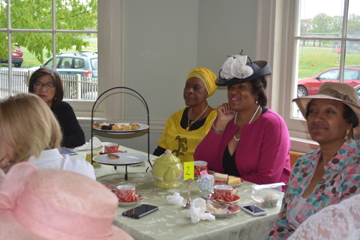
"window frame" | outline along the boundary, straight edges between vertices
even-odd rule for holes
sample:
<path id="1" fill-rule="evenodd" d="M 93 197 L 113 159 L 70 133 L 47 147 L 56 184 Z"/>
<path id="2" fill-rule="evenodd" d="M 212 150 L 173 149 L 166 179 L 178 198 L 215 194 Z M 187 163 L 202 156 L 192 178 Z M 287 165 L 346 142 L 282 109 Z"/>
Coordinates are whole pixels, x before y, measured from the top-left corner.
<path id="1" fill-rule="evenodd" d="M 296 98 L 296 92 L 297 84 L 293 81 L 288 81 L 296 79 L 298 75 L 297 64 L 297 41 L 303 39 L 309 39 L 309 37 L 303 37 L 298 35 L 298 25 L 297 20 L 299 16 L 299 0 L 289 1 L 267 0 L 258 0 L 258 12 L 259 20 L 257 26 L 257 42 L 256 46 L 257 52 L 257 59 L 267 59 L 274 72 L 270 79 L 267 93 L 269 97 L 269 107 L 279 113 L 283 118 L 289 130 L 291 141 L 291 149 L 303 152 L 309 152 L 318 148 L 318 144 L 312 140 L 309 134 L 305 120 L 297 119 L 292 117 L 292 112 L 295 105 L 292 103 L 292 99 Z M 359 38 L 350 38 L 346 36 L 346 30 L 347 18 L 344 17 L 342 35 L 342 37 L 336 38 L 326 38 L 328 40 L 340 40 L 342 49 L 345 49 L 346 41 L 359 41 Z M 340 75 L 343 76 L 345 61 L 345 51 L 341 51 Z M 344 8 L 344 16 L 347 16 L 349 0 L 345 0 Z M 311 37 L 310 39 L 320 40 L 325 39 L 321 37 Z M 341 76 L 340 82 L 344 81 Z"/>

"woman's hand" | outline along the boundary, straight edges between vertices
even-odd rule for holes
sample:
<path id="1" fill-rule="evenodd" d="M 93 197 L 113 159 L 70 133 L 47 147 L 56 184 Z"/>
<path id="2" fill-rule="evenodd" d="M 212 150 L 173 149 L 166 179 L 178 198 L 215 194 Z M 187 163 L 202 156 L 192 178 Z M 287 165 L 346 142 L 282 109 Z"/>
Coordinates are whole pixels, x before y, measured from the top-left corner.
<path id="1" fill-rule="evenodd" d="M 5 173 L 10 169 L 13 164 L 9 159 L 7 155 L 0 150 L 0 168 L 4 170 Z"/>
<path id="2" fill-rule="evenodd" d="M 233 119 L 235 115 L 235 111 L 233 111 L 228 103 L 222 103 L 217 109 L 217 115 L 218 115 L 216 124 L 215 125 L 216 128 L 220 130 L 224 130 L 229 122 Z"/>

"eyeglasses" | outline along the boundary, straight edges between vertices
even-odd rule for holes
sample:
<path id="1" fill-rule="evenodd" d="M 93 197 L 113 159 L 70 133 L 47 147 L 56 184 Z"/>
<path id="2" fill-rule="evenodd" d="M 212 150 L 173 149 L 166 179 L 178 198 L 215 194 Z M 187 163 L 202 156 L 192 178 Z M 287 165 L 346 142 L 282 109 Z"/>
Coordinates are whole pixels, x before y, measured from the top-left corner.
<path id="1" fill-rule="evenodd" d="M 46 88 L 47 89 L 51 89 L 55 87 L 55 84 L 50 82 L 43 84 L 39 82 L 34 82 L 33 84 L 34 88 L 41 89 L 44 85 Z"/>

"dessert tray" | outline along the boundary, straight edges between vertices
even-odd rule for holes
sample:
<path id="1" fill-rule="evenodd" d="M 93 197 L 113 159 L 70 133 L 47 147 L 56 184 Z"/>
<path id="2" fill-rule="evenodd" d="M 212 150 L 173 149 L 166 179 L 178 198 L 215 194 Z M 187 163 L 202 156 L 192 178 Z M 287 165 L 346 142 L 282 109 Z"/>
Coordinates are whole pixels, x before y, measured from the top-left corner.
<path id="1" fill-rule="evenodd" d="M 139 154 L 129 153 L 114 153 L 112 154 L 116 155 L 120 157 L 116 159 L 110 159 L 108 155 L 106 154 L 95 156 L 92 160 L 101 164 L 108 165 L 116 166 L 127 165 L 132 165 L 141 163 L 147 160 L 147 156 Z"/>
<path id="2" fill-rule="evenodd" d="M 102 132 L 106 132 L 110 134 L 130 134 L 136 132 L 145 130 L 149 128 L 149 126 L 145 124 L 138 123 L 134 123 L 132 124 L 136 124 L 140 126 L 140 128 L 136 130 L 108 130 L 96 128 L 93 128 L 94 130 Z M 133 123 L 128 122 L 124 122 L 122 123 L 112 123 L 114 124 L 118 124 L 122 126 L 126 124 L 129 125 Z"/>

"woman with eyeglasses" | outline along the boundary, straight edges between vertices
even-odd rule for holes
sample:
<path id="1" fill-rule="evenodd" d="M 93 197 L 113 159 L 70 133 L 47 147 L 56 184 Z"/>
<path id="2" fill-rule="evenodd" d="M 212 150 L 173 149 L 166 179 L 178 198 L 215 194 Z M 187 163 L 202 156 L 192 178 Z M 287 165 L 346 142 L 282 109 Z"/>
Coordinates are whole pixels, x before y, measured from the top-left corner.
<path id="1" fill-rule="evenodd" d="M 63 101 L 64 90 L 61 78 L 58 72 L 52 68 L 48 67 L 42 67 L 35 71 L 32 75 L 29 82 L 29 87 L 28 92 L 37 94 L 49 106 L 56 117 L 60 125 L 63 136 L 63 141 L 61 145 L 64 147 L 70 147 L 70 148 L 79 146 L 85 144 L 85 136 L 83 131 L 77 119 L 73 109 L 69 104 Z"/>

